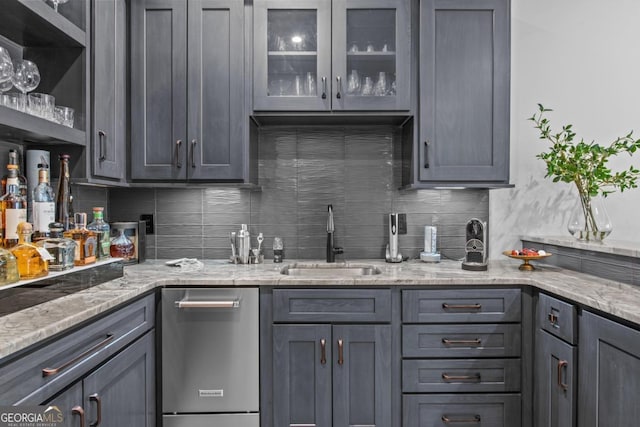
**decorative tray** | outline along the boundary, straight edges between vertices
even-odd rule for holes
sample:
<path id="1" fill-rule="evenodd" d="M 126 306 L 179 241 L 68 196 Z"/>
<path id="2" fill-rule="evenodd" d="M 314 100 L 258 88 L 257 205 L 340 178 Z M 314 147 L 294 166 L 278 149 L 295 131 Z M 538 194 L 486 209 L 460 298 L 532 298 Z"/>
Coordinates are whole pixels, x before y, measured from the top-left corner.
<path id="1" fill-rule="evenodd" d="M 552 255 L 551 253 L 537 254 L 522 255 L 518 255 L 512 254 L 512 251 L 503 251 L 503 255 L 507 256 L 511 258 L 522 260 L 523 262 L 519 267 L 520 270 L 527 271 L 531 271 L 535 269 L 533 265 L 529 263 L 532 260 L 538 260 L 546 258 Z"/>

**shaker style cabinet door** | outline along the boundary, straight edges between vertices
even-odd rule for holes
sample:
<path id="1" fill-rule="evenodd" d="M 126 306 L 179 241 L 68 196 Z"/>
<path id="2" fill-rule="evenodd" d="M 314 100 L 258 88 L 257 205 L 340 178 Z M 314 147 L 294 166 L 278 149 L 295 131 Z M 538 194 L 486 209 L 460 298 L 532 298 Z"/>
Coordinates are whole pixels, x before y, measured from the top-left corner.
<path id="1" fill-rule="evenodd" d="M 422 0 L 421 4 L 420 21 L 420 139 L 418 148 L 419 180 L 453 183 L 481 182 L 485 183 L 508 183 L 509 168 L 510 24 L 509 0 Z"/>
<path id="2" fill-rule="evenodd" d="M 637 427 L 640 419 L 640 406 L 637 401 L 640 394 L 640 331 L 604 318 L 583 310 L 579 325 L 580 336 L 579 353 L 579 367 L 578 420 L 577 425 L 581 427 Z"/>
<path id="3" fill-rule="evenodd" d="M 127 104 L 126 82 L 127 76 L 126 62 L 127 54 L 127 19 L 126 12 L 127 6 L 125 0 L 92 0 L 93 33 L 92 37 L 93 57 L 92 68 L 93 110 L 91 142 L 92 170 L 94 176 L 122 180 L 125 176 L 125 156 L 127 132 L 126 124 Z"/>
<path id="4" fill-rule="evenodd" d="M 187 134 L 186 130 L 187 122 L 187 1 L 165 0 L 136 0 L 131 3 L 131 179 L 168 180 L 185 179 L 187 175 Z"/>

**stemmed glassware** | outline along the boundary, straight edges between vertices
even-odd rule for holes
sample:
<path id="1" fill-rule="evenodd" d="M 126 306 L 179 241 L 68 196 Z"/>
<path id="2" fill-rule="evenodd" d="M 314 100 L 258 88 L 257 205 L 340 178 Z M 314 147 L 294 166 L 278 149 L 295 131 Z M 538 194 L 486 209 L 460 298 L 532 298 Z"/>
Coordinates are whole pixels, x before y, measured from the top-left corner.
<path id="1" fill-rule="evenodd" d="M 58 6 L 59 4 L 63 4 L 68 2 L 68 0 L 51 0 L 53 4 L 54 9 L 57 13 L 58 11 Z"/>
<path id="2" fill-rule="evenodd" d="M 22 111 L 26 111 L 27 99 L 26 93 L 35 89 L 36 89 L 40 82 L 40 74 L 38 68 L 35 63 L 27 60 L 20 60 L 15 62 L 15 70 L 12 79 L 13 85 L 22 92 L 19 108 Z"/>
<path id="3" fill-rule="evenodd" d="M 13 63 L 9 53 L 4 47 L 0 47 L 0 83 L 4 83 L 11 80 L 14 72 L 13 69 Z"/>

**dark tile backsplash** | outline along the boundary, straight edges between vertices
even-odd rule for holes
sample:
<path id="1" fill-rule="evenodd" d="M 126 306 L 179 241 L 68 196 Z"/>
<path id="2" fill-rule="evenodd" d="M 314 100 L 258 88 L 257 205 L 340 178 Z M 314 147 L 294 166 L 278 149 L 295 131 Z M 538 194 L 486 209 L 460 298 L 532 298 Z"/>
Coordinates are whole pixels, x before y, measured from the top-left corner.
<path id="1" fill-rule="evenodd" d="M 423 248 L 424 225 L 436 225 L 438 229 L 438 248 L 444 256 L 457 259 L 464 256 L 464 226 L 472 216 L 488 221 L 488 190 L 439 190 L 399 191 L 394 168 L 393 145 L 399 135 L 393 127 L 274 127 L 261 129 L 259 175 L 262 191 L 251 191 L 217 186 L 188 189 L 109 189 L 109 221 L 137 220 L 141 214 L 153 214 L 155 219 L 155 234 L 147 237 L 147 258 L 192 257 L 210 259 L 228 258 L 230 254 L 229 232 L 239 229 L 241 223 L 249 223 L 254 245 L 258 231 L 263 233 L 266 259 L 271 259 L 273 236 L 282 236 L 285 244 L 285 258 L 320 259 L 325 257 L 327 204 L 333 204 L 336 229 L 336 245 L 344 247 L 343 259 L 383 258 L 388 237 L 387 214 L 391 212 L 407 213 L 407 234 L 399 236 L 402 255 L 415 258 Z M 85 199 L 98 198 L 98 194 L 83 194 Z"/>

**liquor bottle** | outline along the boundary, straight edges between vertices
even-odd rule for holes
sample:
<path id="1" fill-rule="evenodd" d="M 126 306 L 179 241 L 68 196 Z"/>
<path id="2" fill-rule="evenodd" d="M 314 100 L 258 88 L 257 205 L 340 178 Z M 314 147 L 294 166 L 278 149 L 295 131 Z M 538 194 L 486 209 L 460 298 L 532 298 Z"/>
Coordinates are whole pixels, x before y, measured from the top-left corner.
<path id="1" fill-rule="evenodd" d="M 129 261 L 134 256 L 135 248 L 134 244 L 126 235 L 124 230 L 120 228 L 118 235 L 111 241 L 110 250 L 110 255 L 113 257 L 123 258 L 125 262 Z"/>
<path id="2" fill-rule="evenodd" d="M 53 194 L 53 190 L 49 183 L 49 174 L 47 165 L 39 164 L 39 184 L 34 188 L 32 198 L 33 202 L 32 204 L 33 226 L 34 230 L 33 239 L 34 242 L 44 238 L 49 237 L 49 224 L 55 221 L 55 206 Z"/>
<path id="3" fill-rule="evenodd" d="M 67 154 L 62 154 L 59 156 L 60 162 L 60 178 L 58 184 L 55 203 L 56 217 L 56 222 L 62 223 L 66 232 L 74 228 L 74 214 L 72 204 L 72 200 L 69 167 L 69 162 L 70 156 Z"/>
<path id="4" fill-rule="evenodd" d="M 31 279 L 48 275 L 48 261 L 50 254 L 45 250 L 31 243 L 32 225 L 27 222 L 22 222 L 18 225 L 19 243 L 11 249 L 12 254 L 16 257 L 19 275 L 20 279 Z"/>
<path id="5" fill-rule="evenodd" d="M 23 197 L 27 200 L 28 189 L 27 184 L 27 180 L 25 176 L 20 173 L 20 170 L 18 158 L 18 151 L 14 149 L 10 149 L 8 156 L 8 164 L 16 165 L 18 173 L 18 183 L 19 191 Z M 8 175 L 9 174 L 5 174 L 2 179 L 2 194 L 5 194 L 7 189 L 6 186 Z"/>
<path id="6" fill-rule="evenodd" d="M 26 201 L 19 192 L 18 185 L 17 165 L 8 164 L 7 167 L 8 171 L 7 186 L 7 193 L 0 198 L 0 203 L 2 214 L 3 242 L 3 247 L 9 249 L 17 244 L 19 240 L 17 228 L 19 223 L 25 222 L 27 218 Z"/>
<path id="7" fill-rule="evenodd" d="M 73 240 L 76 244 L 76 248 L 74 262 L 75 266 L 90 264 L 96 261 L 97 242 L 96 233 L 87 229 L 86 227 L 87 219 L 86 213 L 75 213 L 75 228 L 64 232 L 62 236 Z"/>
<path id="8" fill-rule="evenodd" d="M 15 256 L 9 251 L 3 248 L 0 248 L 0 287 L 6 285 L 17 282 L 19 280 L 19 276 L 17 266 L 17 262 Z"/>
<path id="9" fill-rule="evenodd" d="M 102 207 L 93 207 L 93 216 L 94 220 L 87 226 L 87 229 L 96 233 L 98 245 L 97 250 L 97 259 L 110 258 L 110 226 L 104 220 L 103 214 L 104 208 Z"/>
<path id="10" fill-rule="evenodd" d="M 49 226 L 49 237 L 39 241 L 35 244 L 45 249 L 51 254 L 52 258 L 49 262 L 49 270 L 54 271 L 61 271 L 69 269 L 74 266 L 76 248 L 76 244 L 73 240 L 63 237 L 63 224 L 53 222 Z"/>

